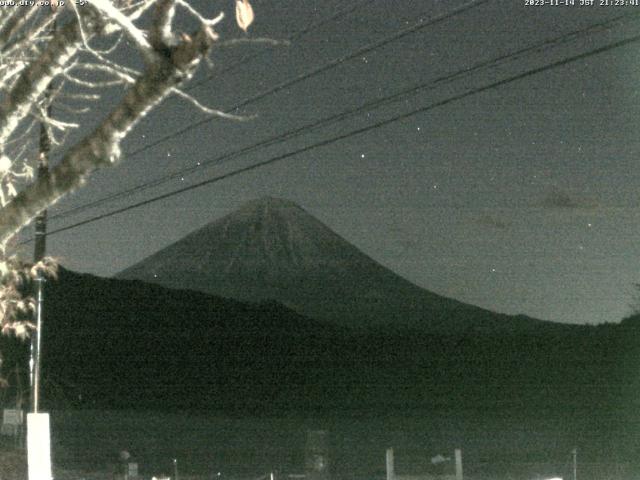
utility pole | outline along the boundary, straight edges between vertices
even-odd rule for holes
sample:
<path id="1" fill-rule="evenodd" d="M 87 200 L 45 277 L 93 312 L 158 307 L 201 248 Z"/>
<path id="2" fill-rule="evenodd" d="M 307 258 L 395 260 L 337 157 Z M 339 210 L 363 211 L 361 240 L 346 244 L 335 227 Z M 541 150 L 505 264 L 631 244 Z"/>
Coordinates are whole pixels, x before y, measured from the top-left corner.
<path id="1" fill-rule="evenodd" d="M 394 457 L 394 452 L 393 448 L 387 448 L 386 453 L 386 480 L 395 480 Z"/>
<path id="2" fill-rule="evenodd" d="M 44 285 L 45 279 L 41 272 L 37 272 L 36 282 L 36 306 L 35 319 L 36 329 L 31 338 L 30 363 L 31 408 L 33 413 L 38 413 L 40 400 L 41 352 L 41 346 L 44 299 Z M 52 105 L 53 81 L 47 85 L 44 95 L 44 117 L 39 124 L 39 150 L 37 164 L 37 179 L 47 179 L 49 175 L 49 155 L 51 150 L 52 140 L 46 121 L 52 116 Z M 46 251 L 47 219 L 47 210 L 43 209 L 36 217 L 35 222 L 34 257 L 34 263 L 40 262 L 45 257 Z M 55 18 L 50 27 L 50 32 L 53 36 L 57 29 L 57 22 Z M 57 8 L 57 0 L 52 0 L 51 9 L 53 16 Z"/>
<path id="3" fill-rule="evenodd" d="M 41 345 L 43 318 L 44 294 L 45 277 L 38 271 L 36 281 L 36 329 L 31 338 L 30 378 L 31 384 L 31 412 L 27 416 L 27 444 L 28 476 L 29 480 L 52 480 L 50 421 L 48 413 L 39 413 L 41 364 Z M 39 179 L 49 175 L 48 160 L 51 142 L 45 118 L 40 125 L 39 153 L 37 174 Z M 37 215 L 35 226 L 35 238 L 34 261 L 38 262 L 43 259 L 46 249 L 46 225 L 47 213 L 45 209 Z M 44 102 L 50 102 L 51 87 L 49 86 Z M 51 112 L 50 105 L 46 106 L 46 117 L 49 117 Z"/>
<path id="4" fill-rule="evenodd" d="M 36 280 L 36 307 L 35 318 L 36 328 L 31 337 L 30 366 L 31 402 L 31 412 L 27 416 L 27 452 L 28 474 L 29 480 L 52 480 L 50 420 L 48 413 L 39 413 L 40 406 L 41 346 L 43 319 L 44 295 L 44 285 L 45 279 L 42 273 L 38 270 Z M 51 105 L 53 86 L 50 82 L 44 94 L 44 117 L 40 123 L 37 174 L 39 180 L 49 178 L 49 157 L 52 141 L 47 123 L 52 113 Z M 40 262 L 44 258 L 46 251 L 46 237 L 47 213 L 46 209 L 38 214 L 35 221 L 35 232 L 34 263 Z M 54 19 L 50 30 L 52 35 L 56 32 L 56 23 Z M 51 3 L 54 15 L 57 4 Z"/>
<path id="5" fill-rule="evenodd" d="M 33 413 L 38 413 L 40 396 L 41 352 L 41 335 L 43 319 L 44 295 L 44 277 L 39 271 L 36 280 L 36 310 L 35 317 L 36 329 L 31 338 L 30 378 L 31 390 L 31 408 Z M 37 170 L 37 179 L 47 178 L 49 174 L 49 154 L 51 147 L 51 139 L 46 125 L 44 121 L 40 123 L 39 142 L 39 152 Z M 45 257 L 46 249 L 47 211 L 46 209 L 39 213 L 35 220 L 35 231 L 34 264 L 40 261 Z M 50 101 L 51 86 L 49 86 L 45 99 L 46 103 Z M 46 106 L 46 117 L 51 116 L 51 104 Z"/>
<path id="6" fill-rule="evenodd" d="M 463 471 L 462 454 L 462 450 L 460 449 L 455 449 L 455 476 L 456 480 L 463 480 Z"/>

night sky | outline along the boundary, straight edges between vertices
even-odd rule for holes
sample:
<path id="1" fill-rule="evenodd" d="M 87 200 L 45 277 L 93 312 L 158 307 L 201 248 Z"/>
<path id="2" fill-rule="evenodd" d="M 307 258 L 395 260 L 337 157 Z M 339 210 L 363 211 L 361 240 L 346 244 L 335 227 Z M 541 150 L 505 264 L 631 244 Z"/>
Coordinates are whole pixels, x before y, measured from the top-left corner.
<path id="1" fill-rule="evenodd" d="M 640 203 L 638 199 L 640 184 L 640 41 L 603 51 L 486 90 L 482 87 L 640 34 L 640 7 L 595 6 L 525 6 L 525 0 L 454 1 L 422 0 L 339 1 L 335 0 L 252 0 L 257 19 L 246 37 L 233 22 L 233 2 L 198 0 L 194 3 L 210 16 L 223 8 L 228 16 L 219 31 L 222 40 L 259 38 L 286 39 L 294 35 L 291 45 L 229 44 L 213 49 L 213 69 L 201 71 L 191 92 L 207 105 L 226 110 L 270 89 L 388 37 L 469 4 L 473 7 L 373 49 L 238 109 L 237 113 L 256 116 L 245 122 L 214 119 L 133 156 L 127 154 L 206 117 L 187 103 L 171 98 L 144 120 L 124 144 L 125 155 L 120 166 L 97 173 L 85 188 L 54 206 L 50 216 L 201 163 L 197 170 L 127 197 L 49 221 L 52 230 L 398 116 L 399 120 L 284 159 L 279 162 L 48 237 L 48 251 L 70 269 L 110 276 L 258 196 L 269 195 L 293 200 L 376 260 L 427 290 L 497 311 L 571 323 L 618 321 L 630 312 L 635 296 L 633 284 L 640 281 Z M 327 117 L 502 57 L 506 59 L 388 104 L 224 162 L 211 162 L 223 155 Z M 580 32 L 560 43 L 515 57 L 509 54 L 572 32 Z M 357 4 L 351 12 L 295 37 L 301 31 Z M 584 30 L 617 16 L 624 19 L 597 29 Z M 456 101 L 445 101 L 475 89 L 481 90 Z M 423 113 L 403 115 L 425 106 Z"/>

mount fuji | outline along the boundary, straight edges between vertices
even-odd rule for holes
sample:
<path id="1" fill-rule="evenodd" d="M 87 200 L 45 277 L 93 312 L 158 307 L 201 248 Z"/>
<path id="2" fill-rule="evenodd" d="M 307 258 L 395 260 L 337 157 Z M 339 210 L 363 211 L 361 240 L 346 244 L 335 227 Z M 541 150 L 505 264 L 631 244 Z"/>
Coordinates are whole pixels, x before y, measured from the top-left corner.
<path id="1" fill-rule="evenodd" d="M 176 289 L 185 289 L 252 302 L 275 300 L 305 316 L 357 329 L 386 328 L 397 330 L 417 330 L 427 333 L 448 334 L 471 333 L 529 333 L 544 325 L 559 325 L 522 316 L 499 314 L 436 294 L 415 285 L 375 261 L 296 204 L 288 200 L 266 197 L 249 202 L 234 212 L 203 227 L 118 274 L 115 278 L 142 281 Z"/>

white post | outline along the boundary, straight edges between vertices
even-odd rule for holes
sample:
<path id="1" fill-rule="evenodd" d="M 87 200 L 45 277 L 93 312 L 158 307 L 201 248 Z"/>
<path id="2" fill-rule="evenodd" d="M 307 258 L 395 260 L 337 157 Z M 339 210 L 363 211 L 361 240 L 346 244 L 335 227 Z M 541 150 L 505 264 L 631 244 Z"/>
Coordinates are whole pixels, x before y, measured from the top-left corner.
<path id="1" fill-rule="evenodd" d="M 455 470 L 456 480 L 463 480 L 462 454 L 461 449 L 455 449 Z"/>
<path id="2" fill-rule="evenodd" d="M 393 448 L 388 448 L 386 451 L 386 480 L 395 480 L 394 463 L 394 455 Z"/>
<path id="3" fill-rule="evenodd" d="M 43 413 L 27 413 L 27 446 L 28 468 L 28 476 L 29 480 L 52 480 L 50 437 L 50 429 L 49 414 Z"/>

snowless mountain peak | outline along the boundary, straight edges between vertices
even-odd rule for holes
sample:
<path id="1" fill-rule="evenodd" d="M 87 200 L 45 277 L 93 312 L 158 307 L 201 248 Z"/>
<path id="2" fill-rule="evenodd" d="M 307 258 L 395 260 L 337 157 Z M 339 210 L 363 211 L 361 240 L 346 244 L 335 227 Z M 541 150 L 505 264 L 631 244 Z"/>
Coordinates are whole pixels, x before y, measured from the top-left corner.
<path id="1" fill-rule="evenodd" d="M 304 315 L 319 320 L 328 320 L 348 326 L 363 327 L 386 324 L 444 332 L 483 328 L 492 329 L 503 322 L 523 325 L 536 324 L 503 316 L 444 297 L 416 286 L 375 261 L 292 201 L 271 197 L 262 197 L 245 204 L 235 211 L 209 224 L 125 270 L 118 278 L 142 280 L 172 288 L 187 289 L 248 301 L 276 300 Z"/>
<path id="2" fill-rule="evenodd" d="M 277 197 L 269 196 L 265 196 L 248 202 L 240 209 L 253 209 L 274 210 L 296 208 L 294 209 L 303 210 L 300 206 L 294 202 L 290 200 Z"/>

